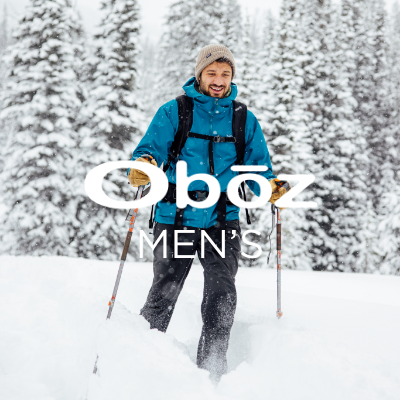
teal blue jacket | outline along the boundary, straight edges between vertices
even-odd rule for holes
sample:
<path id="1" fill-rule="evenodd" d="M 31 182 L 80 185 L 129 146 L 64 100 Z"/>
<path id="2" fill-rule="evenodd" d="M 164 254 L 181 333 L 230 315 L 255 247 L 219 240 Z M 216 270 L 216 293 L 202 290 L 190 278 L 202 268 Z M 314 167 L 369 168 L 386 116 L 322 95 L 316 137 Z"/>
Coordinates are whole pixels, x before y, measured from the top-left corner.
<path id="1" fill-rule="evenodd" d="M 191 78 L 183 87 L 187 95 L 194 99 L 193 122 L 191 131 L 200 134 L 219 136 L 232 136 L 233 101 L 237 95 L 237 86 L 232 82 L 231 87 L 231 94 L 225 98 L 213 98 L 200 93 L 194 88 L 195 78 Z M 145 154 L 152 155 L 160 166 L 166 160 L 179 125 L 177 101 L 175 99 L 163 105 L 157 112 L 146 133 L 133 153 L 132 161 Z M 252 112 L 247 111 L 247 117 L 245 133 L 246 145 L 244 160 L 244 165 L 260 165 L 269 167 L 266 172 L 256 172 L 269 180 L 277 177 L 273 173 L 267 145 L 259 123 Z M 231 171 L 231 166 L 235 165 L 237 155 L 234 143 L 214 143 L 214 159 L 215 177 L 219 182 L 222 192 L 226 192 L 228 184 L 239 173 Z M 208 141 L 189 137 L 182 151 L 180 160 L 186 161 L 188 168 L 188 176 L 201 173 L 209 174 Z M 189 206 L 184 210 L 184 225 L 189 227 L 208 228 L 216 224 L 217 213 L 215 205 L 207 209 L 200 209 Z M 156 205 L 155 221 L 161 223 L 174 224 L 176 208 L 176 204 L 171 204 L 161 201 Z M 239 208 L 233 205 L 227 207 L 226 221 L 239 219 Z M 176 160 L 174 160 L 167 172 L 168 181 L 176 184 Z M 207 185 L 202 181 L 194 181 L 189 185 L 189 190 L 208 190 Z M 257 182 L 248 181 L 249 186 L 256 195 L 261 194 Z"/>

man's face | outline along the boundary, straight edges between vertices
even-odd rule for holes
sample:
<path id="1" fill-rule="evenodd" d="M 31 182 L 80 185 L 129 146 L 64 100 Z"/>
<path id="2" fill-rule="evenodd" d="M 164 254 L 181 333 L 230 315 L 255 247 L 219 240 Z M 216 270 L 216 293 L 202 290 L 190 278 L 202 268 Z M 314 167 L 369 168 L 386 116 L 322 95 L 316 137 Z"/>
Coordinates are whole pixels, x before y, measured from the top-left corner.
<path id="1" fill-rule="evenodd" d="M 200 87 L 203 93 L 211 97 L 223 98 L 228 91 L 230 87 L 232 78 L 232 70 L 231 66 L 227 63 L 221 63 L 213 62 L 202 71 L 200 78 Z"/>

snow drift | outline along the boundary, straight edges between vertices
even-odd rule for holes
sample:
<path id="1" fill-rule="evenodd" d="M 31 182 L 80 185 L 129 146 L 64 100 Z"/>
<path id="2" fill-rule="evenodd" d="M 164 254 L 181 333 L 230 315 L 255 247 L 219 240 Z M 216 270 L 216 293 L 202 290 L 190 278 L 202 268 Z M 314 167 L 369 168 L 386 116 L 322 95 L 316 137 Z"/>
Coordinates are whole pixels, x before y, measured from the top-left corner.
<path id="1" fill-rule="evenodd" d="M 145 300 L 152 278 L 152 265 L 143 263 L 128 263 L 125 268 L 112 319 L 106 322 L 107 305 L 118 268 L 118 262 L 94 261 L 62 257 L 21 257 L 1 256 L 0 261 L 0 391 L 2 399 L 13 400 L 87 399 L 91 400 L 112 399 L 269 399 L 400 399 L 400 277 L 371 275 L 283 271 L 283 319 L 275 319 L 276 276 L 274 270 L 240 269 L 237 276 L 238 306 L 228 354 L 229 372 L 215 388 L 209 380 L 207 371 L 197 369 L 194 361 L 201 328 L 200 306 L 202 295 L 202 271 L 200 266 L 194 266 L 179 300 L 167 334 L 149 329 L 148 323 L 138 314 Z M 91 374 L 96 355 L 99 354 L 98 377 Z"/>

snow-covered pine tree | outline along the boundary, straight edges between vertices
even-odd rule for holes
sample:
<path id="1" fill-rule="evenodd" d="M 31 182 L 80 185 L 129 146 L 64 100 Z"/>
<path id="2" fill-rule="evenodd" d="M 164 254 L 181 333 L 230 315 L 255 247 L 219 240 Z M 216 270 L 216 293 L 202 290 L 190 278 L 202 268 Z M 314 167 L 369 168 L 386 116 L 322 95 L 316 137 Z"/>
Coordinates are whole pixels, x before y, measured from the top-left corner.
<path id="1" fill-rule="evenodd" d="M 387 32 L 387 39 L 389 46 L 388 58 L 389 78 L 387 81 L 389 85 L 390 110 L 394 112 L 390 116 L 390 125 L 396 128 L 394 132 L 393 131 L 396 140 L 394 146 L 397 151 L 399 144 L 400 108 L 400 4 L 397 0 L 393 5 L 393 6 L 390 18 L 390 23 Z M 396 168 L 400 167 L 400 157 L 397 157 Z"/>
<path id="2" fill-rule="evenodd" d="M 221 38 L 221 32 L 224 32 L 222 20 L 223 0 L 193 0 L 191 3 L 191 23 L 189 32 L 190 40 L 192 45 L 190 48 L 192 59 L 195 61 L 201 48 L 210 43 L 218 43 Z M 194 65 L 192 65 L 190 70 L 194 70 Z"/>
<path id="3" fill-rule="evenodd" d="M 223 4 L 221 22 L 221 36 L 219 40 L 219 43 L 229 48 L 233 54 L 235 58 L 235 60 L 241 57 L 240 50 L 241 52 L 241 41 L 243 33 L 242 30 L 243 26 L 242 21 L 242 16 L 241 7 L 237 0 L 224 0 Z"/>
<path id="4" fill-rule="evenodd" d="M 374 246 L 378 247 L 382 260 L 379 265 L 379 271 L 382 273 L 400 274 L 400 221 L 399 217 L 400 213 L 400 126 L 400 7 L 398 1 L 393 4 L 392 11 L 387 28 L 387 35 L 388 51 L 387 55 L 389 75 L 385 82 L 387 88 L 389 116 L 388 125 L 385 131 L 387 149 L 386 156 L 386 166 L 384 172 L 384 182 L 390 189 L 383 194 L 380 202 L 379 213 L 380 221 L 378 226 L 379 238 L 379 242 Z"/>
<path id="5" fill-rule="evenodd" d="M 313 118 L 309 123 L 313 155 L 306 167 L 316 178 L 311 190 L 313 199 L 319 204 L 319 208 L 307 210 L 308 228 L 304 231 L 313 256 L 313 270 L 324 270 L 355 271 L 360 245 L 359 228 L 361 214 L 366 204 L 363 183 L 362 157 L 365 147 L 360 128 L 353 115 L 354 102 L 348 82 L 348 75 L 341 61 L 343 53 L 337 29 L 335 11 L 330 0 L 314 0 L 305 2 L 303 21 L 304 37 L 308 44 L 306 62 L 304 68 L 304 80 L 303 91 L 308 108 Z"/>
<path id="6" fill-rule="evenodd" d="M 237 75 L 234 79 L 238 86 L 238 101 L 241 101 L 247 105 L 257 115 L 256 111 L 254 108 L 257 97 L 259 96 L 258 89 L 260 82 L 261 58 L 260 60 L 257 45 L 251 37 L 252 33 L 252 22 L 249 15 L 247 15 L 243 24 L 242 39 L 239 53 L 239 57 L 235 60 L 237 71 Z"/>
<path id="7" fill-rule="evenodd" d="M 155 89 L 157 82 L 158 74 L 161 67 L 158 63 L 157 46 L 148 37 L 142 40 L 141 46 L 144 50 L 139 55 L 137 70 L 137 85 L 138 95 L 141 100 L 146 120 L 146 126 L 149 125 L 157 110 L 156 104 L 159 102 L 159 95 Z"/>
<path id="8" fill-rule="evenodd" d="M 82 112 L 84 122 L 80 132 L 83 139 L 80 145 L 80 153 L 83 166 L 81 177 L 82 181 L 89 170 L 105 162 L 127 160 L 141 137 L 143 130 L 143 113 L 137 93 L 137 67 L 139 32 L 139 9 L 137 0 L 106 0 L 102 6 L 104 14 L 96 39 L 95 59 L 89 58 L 87 69 L 93 71 L 92 79 L 88 84 L 89 95 Z M 85 197 L 79 205 L 76 214 L 80 222 L 80 226 L 76 233 L 77 253 L 82 257 L 105 259 L 119 256 L 123 247 L 125 230 L 123 222 L 126 214 L 123 210 L 110 209 L 99 205 Z M 108 196 L 120 200 L 129 200 L 133 198 L 133 189 L 128 183 L 125 170 L 118 170 L 106 176 L 103 186 Z M 131 253 L 137 255 L 138 240 L 132 239 Z"/>
<path id="9" fill-rule="evenodd" d="M 2 19 L 0 25 L 0 55 L 3 56 L 7 47 L 9 43 L 9 37 L 8 16 L 8 9 L 6 4 L 4 4 L 3 10 L 3 14 Z"/>
<path id="10" fill-rule="evenodd" d="M 270 128 L 270 123 L 272 116 L 271 111 L 275 105 L 276 99 L 274 98 L 272 86 L 275 84 L 272 78 L 272 72 L 277 63 L 278 51 L 278 43 L 280 39 L 278 32 L 279 28 L 278 22 L 269 9 L 264 15 L 263 19 L 262 36 L 260 40 L 258 60 L 259 64 L 258 77 L 257 76 L 258 84 L 254 101 L 257 112 L 257 117 L 264 130 L 264 134 L 268 132 L 265 130 Z"/>
<path id="11" fill-rule="evenodd" d="M 301 89 L 303 82 L 303 73 L 302 66 L 306 44 L 302 41 L 299 31 L 301 24 L 301 9 L 297 0 L 284 0 L 282 3 L 276 38 L 270 43 L 269 58 L 262 61 L 260 66 L 265 67 L 264 63 L 268 63 L 266 70 L 258 78 L 260 89 L 256 90 L 258 117 L 266 139 L 270 153 L 275 174 L 285 173 L 292 174 L 299 174 L 304 173 L 304 163 L 310 152 L 307 142 L 308 132 L 307 122 L 309 118 Z M 302 229 L 305 223 L 304 210 L 289 209 L 282 212 L 283 242 L 283 265 L 287 268 L 306 269 L 310 268 L 310 260 L 307 250 L 307 243 L 302 240 Z M 255 265 L 266 266 L 269 245 L 266 241 L 271 228 L 271 213 L 269 203 L 266 206 L 253 212 L 254 229 L 260 231 L 261 235 L 258 240 L 264 251 L 263 256 L 255 261 Z M 257 236 L 252 239 L 257 242 Z"/>
<path id="12" fill-rule="evenodd" d="M 400 93 L 400 26 L 400 3 L 396 0 L 393 5 L 392 10 L 390 17 L 389 24 L 387 31 L 387 38 L 389 46 L 388 60 L 388 64 L 390 72 L 390 84 L 392 88 L 394 84 L 393 94 L 397 94 L 396 100 L 400 105 L 400 99 L 399 101 Z"/>
<path id="13" fill-rule="evenodd" d="M 275 40 L 277 40 L 278 34 L 277 30 L 278 26 L 278 22 L 271 11 L 272 10 L 267 10 L 264 14 L 263 18 L 263 22 L 262 35 L 260 46 L 260 50 L 262 53 L 261 57 L 263 61 L 266 65 L 271 65 L 272 50 Z"/>
<path id="14" fill-rule="evenodd" d="M 255 106 L 255 103 L 260 94 L 259 89 L 261 78 L 260 71 L 262 67 L 257 44 L 252 37 L 252 23 L 256 22 L 248 15 L 246 15 L 243 24 L 241 40 L 238 46 L 238 55 L 235 59 L 236 69 L 236 76 L 234 80 L 238 87 L 238 96 L 237 100 L 246 104 L 249 109 L 258 117 L 258 111 Z M 256 229 L 252 226 L 258 223 L 260 209 L 249 210 L 252 221 L 251 229 Z M 257 264 L 258 259 L 251 259 L 241 256 L 241 265 L 251 267 Z M 261 236 L 250 234 L 248 237 L 250 241 L 261 244 L 266 239 Z M 253 255 L 254 251 L 254 247 L 243 244 L 243 251 L 247 254 Z M 240 219 L 242 226 L 247 226 L 247 221 L 245 213 L 243 209 L 240 213 Z M 246 193 L 247 201 L 252 200 L 253 194 L 246 186 Z"/>
<path id="15" fill-rule="evenodd" d="M 3 9 L 3 14 L 2 19 L 0 25 L 0 91 L 4 90 L 4 80 L 6 73 L 6 66 L 3 58 L 10 41 L 9 35 L 8 20 L 8 11 L 6 3 Z M 0 125 L 0 172 L 3 168 L 4 163 L 3 160 L 3 151 L 6 143 L 7 133 L 6 135 L 7 127 Z M 0 109 L 4 108 L 0 103 Z"/>
<path id="16" fill-rule="evenodd" d="M 365 72 L 371 74 L 364 77 L 370 80 L 370 88 L 373 90 L 369 93 L 364 93 L 364 99 L 367 95 L 366 107 L 361 110 L 369 126 L 367 140 L 368 145 L 369 167 L 369 191 L 372 196 L 373 205 L 379 208 L 379 200 L 381 196 L 386 190 L 382 186 L 383 179 L 388 178 L 386 174 L 388 150 L 391 144 L 391 138 L 388 134 L 389 114 L 390 113 L 388 101 L 387 81 L 389 77 L 389 71 L 387 63 L 387 56 L 388 50 L 387 45 L 385 4 L 383 0 L 369 0 L 368 4 L 369 18 L 369 38 L 367 50 L 371 54 L 370 58 L 371 68 Z"/>
<path id="17" fill-rule="evenodd" d="M 188 34 L 191 28 L 190 19 L 190 6 L 188 2 L 180 0 L 171 4 L 166 17 L 164 25 L 164 31 L 160 41 L 160 46 L 158 56 L 159 63 L 160 68 L 158 76 L 158 80 L 155 91 L 160 95 L 156 104 L 156 108 L 160 107 L 161 105 L 182 93 L 181 88 L 187 79 L 194 75 L 192 61 L 190 51 L 190 40 Z"/>
<path id="18" fill-rule="evenodd" d="M 260 87 L 263 77 L 263 71 L 265 72 L 267 66 L 262 64 L 261 52 L 262 48 L 262 37 L 257 37 L 255 26 L 259 27 L 257 23 L 256 16 L 251 16 L 247 14 L 242 24 L 240 40 L 236 43 L 231 43 L 236 52 L 235 58 L 236 68 L 236 76 L 233 81 L 238 85 L 238 96 L 237 100 L 245 103 L 258 119 L 260 114 L 256 106 L 256 103 L 260 96 Z M 257 264 L 258 259 L 249 259 L 245 257 L 241 257 L 241 264 L 250 267 Z M 253 225 L 258 223 L 260 210 L 250 210 Z M 256 243 L 260 243 L 266 239 L 256 235 L 248 235 L 251 241 Z M 247 225 L 246 215 L 243 209 L 239 216 L 243 227 Z M 254 247 L 243 245 L 244 252 L 248 254 L 254 253 Z M 246 192 L 247 200 L 250 201 L 254 194 L 247 188 Z M 227 2 L 228 8 L 232 6 Z M 264 225 L 264 231 L 268 227 Z M 234 26 L 238 26 L 237 21 Z M 240 13 L 238 8 L 237 14 Z M 253 229 L 253 226 L 249 227 Z"/>
<path id="19" fill-rule="evenodd" d="M 2 95 L 3 110 L 0 115 L 1 120 L 8 129 L 7 134 L 8 143 L 5 152 L 5 165 L 0 177 L 4 202 L 8 209 L 1 222 L 2 236 L 2 252 L 19 255 L 23 254 L 40 255 L 46 254 L 76 256 L 75 251 L 71 245 L 78 222 L 76 218 L 76 197 L 75 190 L 78 185 L 76 171 L 77 167 L 75 155 L 78 138 L 74 128 L 77 115 L 81 102 L 81 95 L 77 75 L 77 69 L 80 65 L 79 54 L 82 52 L 77 40 L 81 28 L 69 0 L 32 0 L 18 26 L 14 36 L 15 41 L 6 57 L 7 69 L 7 83 Z"/>
<path id="20" fill-rule="evenodd" d="M 379 228 L 382 217 L 382 208 L 380 204 L 387 187 L 394 187 L 393 176 L 388 159 L 388 153 L 392 140 L 390 130 L 390 117 L 392 113 L 388 99 L 388 78 L 386 28 L 386 15 L 383 1 L 357 0 L 349 3 L 348 8 L 352 8 L 352 23 L 355 34 L 352 49 L 355 57 L 356 67 L 354 76 L 349 79 L 353 95 L 357 102 L 354 112 L 355 118 L 360 121 L 363 133 L 367 143 L 366 153 L 368 160 L 364 173 L 367 198 L 365 217 L 360 230 L 363 237 L 363 250 L 360 255 L 360 270 L 371 272 L 374 268 L 378 268 L 384 256 L 380 243 L 381 239 L 386 240 L 387 232 L 380 232 Z M 385 185 L 381 184 L 385 179 Z"/>
<path id="21" fill-rule="evenodd" d="M 384 175 L 383 167 L 387 149 L 386 137 L 382 134 L 388 124 L 388 118 L 387 89 L 386 82 L 388 78 L 386 31 L 386 14 L 383 1 L 359 0 L 353 3 L 356 36 L 353 49 L 356 55 L 356 76 L 352 84 L 353 94 L 359 104 L 355 110 L 356 116 L 360 121 L 367 138 L 369 163 L 368 170 L 368 191 L 374 207 L 379 209 L 379 198 L 383 192 L 380 183 Z"/>
<path id="22" fill-rule="evenodd" d="M 160 72 L 159 81 L 156 90 L 159 95 L 159 106 L 182 93 L 182 87 L 185 82 L 194 75 L 195 64 L 197 56 L 201 48 L 210 43 L 218 43 L 221 38 L 223 29 L 222 18 L 222 4 L 221 0 L 194 0 L 190 2 L 180 0 L 173 3 L 170 7 L 164 26 L 164 33 L 161 40 L 160 53 L 160 64 L 161 68 Z"/>
<path id="23" fill-rule="evenodd" d="M 378 269 L 380 273 L 400 275 L 400 183 L 399 185 L 400 178 L 398 170 L 394 177 L 396 183 L 391 190 L 386 193 L 384 193 L 380 202 L 381 206 L 381 216 L 379 224 L 380 239 L 379 244 L 379 255 L 382 259 L 379 265 L 375 267 L 374 271 Z"/>
<path id="24" fill-rule="evenodd" d="M 359 61 L 358 48 L 366 39 L 367 32 L 363 30 L 366 21 L 362 22 L 359 7 L 361 5 L 350 0 L 342 0 L 340 12 L 338 16 L 338 41 L 337 39 L 338 46 L 337 59 L 342 67 L 341 72 L 342 76 L 347 79 L 353 93 L 353 86 L 357 79 Z M 376 215 L 368 196 L 363 208 L 358 208 L 361 213 L 359 231 L 360 245 L 354 271 L 371 272 L 376 269 L 376 260 L 374 261 L 378 254 L 377 250 L 378 236 Z M 360 170 L 367 170 L 368 158 L 365 148 L 364 155 L 364 159 L 360 161 Z M 361 177 L 364 187 L 365 195 L 367 192 L 366 182 L 367 177 Z M 359 103 L 356 101 L 353 106 L 353 113 L 355 113 Z M 363 133 L 362 136 L 365 143 L 365 135 Z"/>
<path id="25" fill-rule="evenodd" d="M 242 86 L 244 86 L 243 101 L 250 105 L 262 127 L 268 125 L 271 117 L 270 110 L 273 106 L 273 101 L 271 98 L 271 72 L 274 61 L 273 49 L 276 44 L 278 39 L 277 30 L 277 23 L 271 12 L 267 11 L 263 16 L 259 29 L 262 33 L 256 41 L 252 40 L 250 25 L 257 23 L 255 18 L 252 24 L 247 18 L 244 31 L 245 35 L 245 40 L 242 46 L 242 52 L 248 60 L 239 59 L 239 72 L 243 68 Z M 247 65 L 250 67 L 246 70 Z"/>

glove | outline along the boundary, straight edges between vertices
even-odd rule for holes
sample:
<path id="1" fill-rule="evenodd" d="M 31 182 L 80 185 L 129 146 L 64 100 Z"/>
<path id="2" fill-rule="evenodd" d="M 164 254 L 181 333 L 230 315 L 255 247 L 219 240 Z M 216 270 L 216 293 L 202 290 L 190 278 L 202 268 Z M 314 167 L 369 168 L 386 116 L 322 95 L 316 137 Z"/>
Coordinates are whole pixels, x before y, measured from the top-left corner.
<path id="1" fill-rule="evenodd" d="M 271 197 L 269 201 L 273 204 L 291 189 L 290 184 L 286 181 L 281 181 L 276 178 L 269 181 L 270 184 L 272 189 L 272 193 Z"/>
<path id="2" fill-rule="evenodd" d="M 147 185 L 150 181 L 150 177 L 149 179 L 148 175 L 141 171 L 136 169 L 130 169 L 128 177 L 128 179 L 130 183 L 133 187 L 137 187 L 143 185 Z M 153 157 L 149 155 L 146 155 L 134 160 L 137 161 L 149 163 L 157 167 L 157 163 Z"/>

